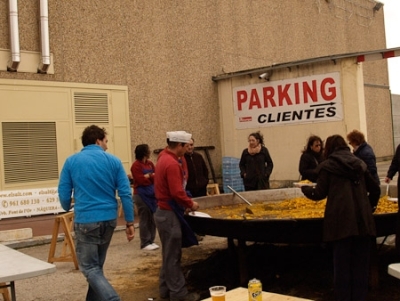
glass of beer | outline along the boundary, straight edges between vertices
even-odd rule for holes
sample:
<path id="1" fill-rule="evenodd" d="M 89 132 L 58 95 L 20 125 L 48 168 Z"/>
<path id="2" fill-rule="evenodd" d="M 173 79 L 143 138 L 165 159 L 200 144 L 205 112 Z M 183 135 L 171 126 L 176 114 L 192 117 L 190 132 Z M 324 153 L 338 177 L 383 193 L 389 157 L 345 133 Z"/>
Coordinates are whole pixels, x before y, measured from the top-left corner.
<path id="1" fill-rule="evenodd" d="M 211 297 L 212 297 L 212 301 L 225 301 L 226 287 L 224 286 L 214 286 L 209 288 Z"/>

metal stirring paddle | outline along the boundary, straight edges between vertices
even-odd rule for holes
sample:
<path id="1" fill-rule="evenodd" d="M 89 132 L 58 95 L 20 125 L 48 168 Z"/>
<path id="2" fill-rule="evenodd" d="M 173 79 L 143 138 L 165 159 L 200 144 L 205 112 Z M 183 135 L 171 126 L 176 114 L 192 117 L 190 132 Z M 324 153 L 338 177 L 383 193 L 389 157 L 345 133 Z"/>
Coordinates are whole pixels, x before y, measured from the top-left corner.
<path id="1" fill-rule="evenodd" d="M 231 186 L 227 185 L 228 189 L 229 189 L 236 195 L 244 201 L 249 205 L 252 206 L 252 204 L 242 196 L 235 190 L 234 190 Z"/>

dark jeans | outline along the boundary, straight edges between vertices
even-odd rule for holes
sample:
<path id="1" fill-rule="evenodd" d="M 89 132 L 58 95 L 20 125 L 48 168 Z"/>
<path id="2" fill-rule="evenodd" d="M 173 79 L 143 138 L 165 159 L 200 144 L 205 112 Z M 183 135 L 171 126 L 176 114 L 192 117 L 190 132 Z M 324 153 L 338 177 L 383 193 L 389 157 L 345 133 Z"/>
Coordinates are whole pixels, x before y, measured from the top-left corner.
<path id="1" fill-rule="evenodd" d="M 106 301 L 120 301 L 120 298 L 114 289 L 105 277 L 103 271 L 103 267 L 106 257 L 107 251 L 117 223 L 116 220 L 107 221 L 94 223 L 75 223 L 74 228 L 76 240 L 76 253 L 80 270 L 86 278 L 89 286 L 86 298 L 86 301 L 98 301 L 102 300 Z"/>
<path id="2" fill-rule="evenodd" d="M 400 259 L 400 208 L 399 211 L 397 214 L 396 231 L 396 236 L 395 240 L 396 252 L 398 258 Z M 400 207 L 400 203 L 399 201 L 399 205 Z"/>
<path id="3" fill-rule="evenodd" d="M 333 248 L 334 278 L 334 285 L 336 300 L 341 301 L 362 301 L 366 300 L 368 289 L 368 280 L 370 256 L 371 238 L 370 236 L 354 236 L 332 242 Z"/>

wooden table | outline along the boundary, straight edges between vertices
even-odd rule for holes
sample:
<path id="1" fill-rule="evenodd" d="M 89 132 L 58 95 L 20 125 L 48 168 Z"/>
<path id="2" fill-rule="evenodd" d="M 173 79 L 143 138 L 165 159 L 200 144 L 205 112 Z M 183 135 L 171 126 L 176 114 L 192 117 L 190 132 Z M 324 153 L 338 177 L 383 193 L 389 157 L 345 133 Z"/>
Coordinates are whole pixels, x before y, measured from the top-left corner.
<path id="1" fill-rule="evenodd" d="M 393 263 L 388 266 L 388 274 L 399 279 L 400 279 L 400 263 Z"/>
<path id="2" fill-rule="evenodd" d="M 284 295 L 266 292 L 263 291 L 262 296 L 262 301 L 311 301 L 313 300 L 301 298 Z M 225 300 L 228 301 L 248 301 L 248 289 L 239 287 L 232 290 L 226 292 Z M 212 301 L 211 297 L 207 298 L 202 301 Z"/>
<path id="3" fill-rule="evenodd" d="M 38 276 L 52 273 L 56 271 L 56 266 L 54 265 L 35 258 L 15 250 L 4 245 L 0 243 L 0 283 L 6 283 L 6 287 L 11 287 L 11 300 L 16 301 L 15 286 L 14 281 Z"/>

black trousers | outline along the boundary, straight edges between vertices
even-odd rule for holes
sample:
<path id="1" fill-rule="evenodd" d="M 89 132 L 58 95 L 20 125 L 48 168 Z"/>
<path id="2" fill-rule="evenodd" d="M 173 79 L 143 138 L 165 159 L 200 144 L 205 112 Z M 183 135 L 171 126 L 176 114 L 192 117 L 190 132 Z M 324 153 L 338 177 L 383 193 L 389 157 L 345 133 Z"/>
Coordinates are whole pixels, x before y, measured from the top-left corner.
<path id="1" fill-rule="evenodd" d="M 368 279 L 370 259 L 371 237 L 369 236 L 354 236 L 332 242 L 333 250 L 334 278 L 334 287 L 336 300 L 341 301 L 362 301 L 366 300 L 368 289 Z"/>

